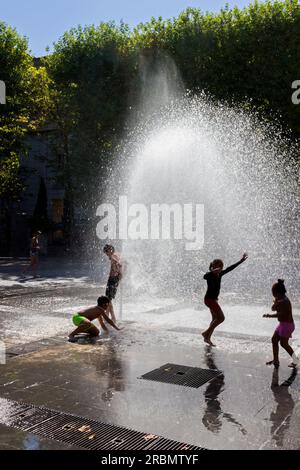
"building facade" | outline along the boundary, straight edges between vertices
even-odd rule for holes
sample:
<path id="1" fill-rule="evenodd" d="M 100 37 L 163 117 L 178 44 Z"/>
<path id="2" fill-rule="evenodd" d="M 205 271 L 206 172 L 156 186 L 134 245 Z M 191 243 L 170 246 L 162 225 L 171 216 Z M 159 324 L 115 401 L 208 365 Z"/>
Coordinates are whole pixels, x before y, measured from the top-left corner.
<path id="1" fill-rule="evenodd" d="M 35 134 L 29 135 L 26 140 L 27 154 L 21 157 L 21 172 L 26 188 L 19 202 L 11 204 L 8 216 L 0 212 L 0 256 L 21 256 L 28 255 L 31 235 L 33 231 L 38 229 L 43 231 L 42 242 L 42 252 L 47 253 L 54 253 L 62 251 L 65 245 L 65 225 L 64 221 L 65 205 L 65 192 L 62 186 L 58 181 L 58 175 L 54 163 L 55 158 L 51 144 L 53 129 L 48 127 Z"/>

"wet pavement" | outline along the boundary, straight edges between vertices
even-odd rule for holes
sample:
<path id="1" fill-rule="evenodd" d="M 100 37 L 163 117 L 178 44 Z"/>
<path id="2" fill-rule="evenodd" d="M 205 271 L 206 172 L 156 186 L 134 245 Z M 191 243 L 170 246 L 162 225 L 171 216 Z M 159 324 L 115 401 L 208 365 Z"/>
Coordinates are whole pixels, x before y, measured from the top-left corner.
<path id="1" fill-rule="evenodd" d="M 0 397 L 32 404 L 145 432 L 210 449 L 300 449 L 300 377 L 288 368 L 289 357 L 281 350 L 281 365 L 278 371 L 265 366 L 266 360 L 271 358 L 270 338 L 276 325 L 275 321 L 261 318 L 262 314 L 269 311 L 269 306 L 246 303 L 231 304 L 225 295 L 223 302 L 226 320 L 215 337 L 217 348 L 211 348 L 203 344 L 199 333 L 209 321 L 209 314 L 202 306 L 166 299 L 139 298 L 134 301 L 125 297 L 122 313 L 116 301 L 116 312 L 122 315 L 123 331 L 100 336 L 94 344 L 69 344 L 65 338 L 72 328 L 71 317 L 78 308 L 93 304 L 98 295 L 103 294 L 104 286 L 90 279 L 78 280 L 74 286 L 68 277 L 64 284 L 63 278 L 59 286 L 49 277 L 46 285 L 30 286 L 30 292 L 18 291 L 27 287 L 15 285 L 2 287 L 0 303 L 0 329 L 7 351 L 6 364 L 0 365 Z M 142 375 L 167 363 L 220 370 L 222 375 L 196 389 L 140 379 Z M 0 449 L 72 449 L 67 445 L 5 426 L 0 416 Z M 299 310 L 295 309 L 296 329 L 294 348 L 299 346 L 300 331 Z"/>

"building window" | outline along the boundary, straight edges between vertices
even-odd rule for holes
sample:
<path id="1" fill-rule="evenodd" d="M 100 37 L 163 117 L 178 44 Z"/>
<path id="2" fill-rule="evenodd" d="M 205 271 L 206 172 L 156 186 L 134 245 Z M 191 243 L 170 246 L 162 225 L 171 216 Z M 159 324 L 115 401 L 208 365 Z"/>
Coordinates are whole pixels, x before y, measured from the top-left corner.
<path id="1" fill-rule="evenodd" d="M 63 219 L 64 211 L 64 201 L 61 199 L 53 199 L 52 202 L 52 219 L 54 223 L 58 224 L 62 223 Z"/>

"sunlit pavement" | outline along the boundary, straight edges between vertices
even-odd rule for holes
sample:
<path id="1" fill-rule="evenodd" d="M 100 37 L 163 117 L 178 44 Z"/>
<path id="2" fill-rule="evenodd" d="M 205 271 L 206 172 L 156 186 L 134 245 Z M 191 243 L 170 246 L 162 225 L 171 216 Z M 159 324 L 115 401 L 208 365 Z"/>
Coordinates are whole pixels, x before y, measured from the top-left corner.
<path id="1" fill-rule="evenodd" d="M 116 312 L 122 316 L 123 331 L 100 337 L 95 344 L 69 344 L 65 338 L 72 328 L 71 316 L 81 307 L 93 304 L 98 296 L 104 293 L 104 285 L 89 279 L 77 280 L 74 286 L 69 278 L 58 285 L 49 277 L 46 284 L 28 287 L 15 285 L 1 289 L 0 310 L 1 314 L 0 327 L 7 351 L 6 364 L 0 365 L 0 397 L 37 405 L 154 434 L 211 449 L 300 449 L 300 379 L 288 367 L 289 357 L 281 350 L 281 365 L 278 372 L 264 364 L 271 356 L 270 338 L 276 325 L 275 321 L 260 318 L 269 305 L 231 304 L 225 295 L 223 303 L 226 320 L 215 337 L 216 349 L 203 345 L 200 333 L 209 321 L 209 313 L 200 305 L 190 305 L 169 299 L 153 300 L 149 297 L 133 301 L 125 296 L 122 313 L 116 301 Z M 167 363 L 173 363 L 210 369 L 220 369 L 222 375 L 197 389 L 141 380 L 140 376 Z M 35 436 L 1 424 L 0 429 L 0 449 L 72 449 L 67 445 Z M 296 333 L 294 345 L 299 345 L 299 311 L 295 309 Z"/>

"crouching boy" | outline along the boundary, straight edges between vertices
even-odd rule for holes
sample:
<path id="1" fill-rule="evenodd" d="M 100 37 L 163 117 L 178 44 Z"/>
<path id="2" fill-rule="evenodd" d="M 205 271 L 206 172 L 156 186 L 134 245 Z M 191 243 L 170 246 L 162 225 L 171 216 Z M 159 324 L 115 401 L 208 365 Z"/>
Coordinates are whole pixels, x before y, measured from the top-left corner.
<path id="1" fill-rule="evenodd" d="M 98 298 L 97 305 L 80 311 L 80 312 L 75 314 L 72 319 L 74 324 L 77 328 L 69 335 L 69 342 L 75 342 L 75 336 L 81 333 L 87 333 L 90 337 L 95 337 L 99 335 L 99 329 L 91 321 L 98 319 L 101 327 L 106 331 L 108 330 L 105 325 L 104 320 L 117 330 L 120 331 L 120 328 L 117 327 L 113 320 L 112 320 L 107 316 L 106 311 L 109 307 L 110 301 L 107 297 L 103 296 Z"/>

